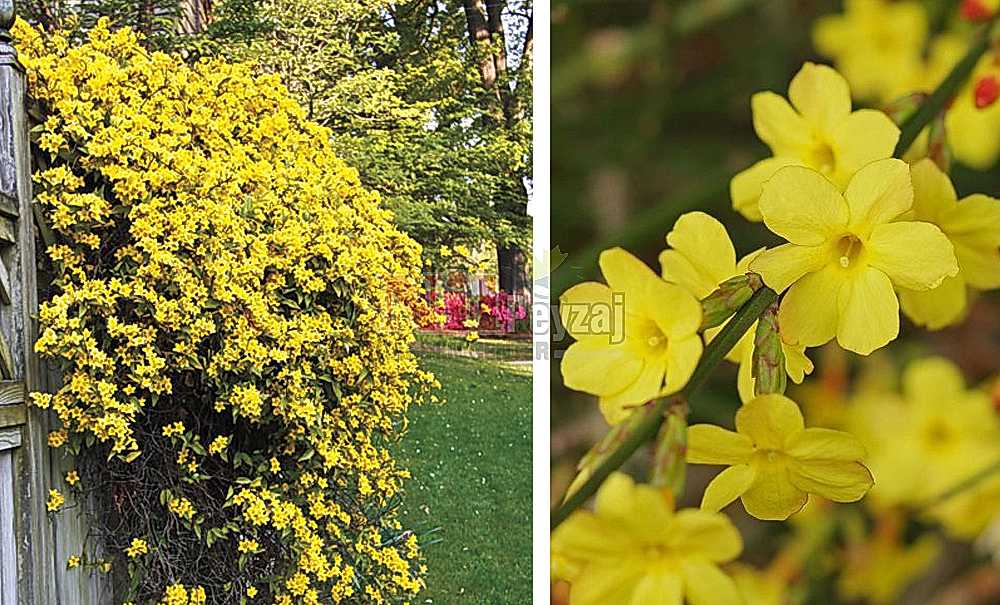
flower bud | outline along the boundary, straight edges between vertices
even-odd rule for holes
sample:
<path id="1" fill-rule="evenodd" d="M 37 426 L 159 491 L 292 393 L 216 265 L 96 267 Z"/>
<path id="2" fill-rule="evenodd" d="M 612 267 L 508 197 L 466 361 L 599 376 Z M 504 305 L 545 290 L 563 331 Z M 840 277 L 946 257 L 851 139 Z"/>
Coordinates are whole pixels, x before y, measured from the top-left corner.
<path id="1" fill-rule="evenodd" d="M 754 340 L 754 348 L 752 362 L 752 375 L 755 379 L 754 391 L 756 395 L 770 394 L 774 393 L 781 394 L 785 392 L 787 381 L 784 356 L 777 318 L 778 306 L 777 302 L 767 308 L 759 318 Z"/>
<path id="2" fill-rule="evenodd" d="M 682 399 L 668 408 L 666 419 L 660 430 L 655 449 L 651 482 L 653 486 L 669 488 L 677 500 L 683 495 L 685 483 L 685 462 L 687 446 L 687 405 Z"/>
<path id="3" fill-rule="evenodd" d="M 759 276 L 753 273 L 734 277 L 725 281 L 714 291 L 702 300 L 703 318 L 701 329 L 707 329 L 721 325 L 747 302 L 756 290 L 762 286 L 762 282 Z"/>
<path id="4" fill-rule="evenodd" d="M 951 156 L 951 148 L 948 144 L 946 126 L 943 113 L 937 116 L 931 123 L 928 128 L 928 139 L 926 157 L 930 159 L 945 173 L 950 172 Z"/>
<path id="5" fill-rule="evenodd" d="M 988 20 L 992 17 L 993 13 L 983 0 L 963 0 L 960 6 L 960 13 L 963 19 L 972 22 L 983 22 Z"/>
<path id="6" fill-rule="evenodd" d="M 990 74 L 979 79 L 975 84 L 973 93 L 975 105 L 979 109 L 983 109 L 990 106 L 995 103 L 1000 96 L 1000 80 L 995 74 Z"/>
<path id="7" fill-rule="evenodd" d="M 613 426 L 581 459 L 577 465 L 577 474 L 564 495 L 564 501 L 583 486 L 597 467 L 606 460 L 609 455 L 631 435 L 634 431 L 653 411 L 654 405 L 650 402 L 634 410 L 627 420 Z"/>

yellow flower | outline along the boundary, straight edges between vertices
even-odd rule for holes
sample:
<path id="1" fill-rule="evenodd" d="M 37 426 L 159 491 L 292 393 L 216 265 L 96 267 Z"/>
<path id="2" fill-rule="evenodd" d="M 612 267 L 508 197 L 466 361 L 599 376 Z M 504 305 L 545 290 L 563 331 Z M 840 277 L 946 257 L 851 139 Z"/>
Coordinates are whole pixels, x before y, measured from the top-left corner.
<path id="1" fill-rule="evenodd" d="M 211 442 L 208 449 L 209 453 L 214 454 L 219 454 L 226 450 L 229 444 L 230 438 L 226 436 L 218 436 Z"/>
<path id="2" fill-rule="evenodd" d="M 67 561 L 67 569 L 73 569 L 79 566 L 81 562 L 81 558 L 76 555 L 69 557 Z"/>
<path id="3" fill-rule="evenodd" d="M 760 221 L 762 217 L 758 206 L 762 185 L 781 168 L 790 165 L 806 166 L 820 172 L 842 190 L 861 167 L 873 161 L 891 157 L 900 133 L 889 117 L 879 111 L 864 109 L 851 112 L 850 88 L 844 78 L 828 66 L 806 63 L 791 81 L 789 92 L 790 103 L 774 92 L 758 92 L 751 99 L 754 127 L 758 135 L 771 149 L 773 157 L 762 160 L 735 176 L 730 185 L 733 207 L 750 220 Z"/>
<path id="4" fill-rule="evenodd" d="M 922 71 L 922 54 L 928 30 L 927 15 L 919 2 L 908 0 L 893 2 L 882 0 L 845 0 L 845 14 L 829 15 L 817 19 L 813 29 L 813 42 L 819 53 L 834 59 L 837 68 L 850 83 L 857 98 L 882 102 L 887 101 L 912 91 Z"/>
<path id="5" fill-rule="evenodd" d="M 252 553 L 256 552 L 259 548 L 259 544 L 254 540 L 240 540 L 238 547 L 238 551 L 241 553 Z"/>
<path id="6" fill-rule="evenodd" d="M 478 341 L 480 337 L 478 331 L 471 331 L 466 334 L 465 339 L 468 342 L 473 342 Z"/>
<path id="7" fill-rule="evenodd" d="M 980 108 L 975 105 L 975 87 L 982 77 L 989 75 L 1000 78 L 1000 70 L 994 58 L 998 53 L 988 53 L 980 61 L 969 80 L 956 96 L 946 112 L 945 121 L 949 144 L 957 160 L 975 169 L 986 170 L 994 166 L 1000 156 L 1000 102 L 994 102 L 989 106 Z"/>
<path id="8" fill-rule="evenodd" d="M 747 273 L 749 264 L 762 249 L 746 255 L 737 262 L 734 247 L 723 225 L 713 217 L 702 212 L 690 212 L 679 217 L 672 230 L 665 239 L 670 247 L 659 255 L 663 278 L 669 282 L 678 284 L 697 298 L 704 299 L 724 281 L 730 278 Z M 752 375 L 752 361 L 756 321 L 725 358 L 739 364 L 738 387 L 741 400 L 745 402 L 754 397 L 754 379 Z M 813 370 L 812 362 L 805 356 L 805 346 L 792 346 L 782 342 L 785 359 L 786 371 L 794 383 L 801 383 L 806 375 Z M 721 328 L 706 331 L 706 338 L 710 340 Z"/>
<path id="9" fill-rule="evenodd" d="M 162 434 L 167 437 L 170 437 L 183 434 L 185 431 L 185 424 L 181 421 L 177 421 L 163 427 Z"/>
<path id="10" fill-rule="evenodd" d="M 783 338 L 789 343 L 817 347 L 835 338 L 847 350 L 866 355 L 897 337 L 899 326 L 898 300 L 893 286 L 921 291 L 937 287 L 945 278 L 959 273 L 953 247 L 938 227 L 928 223 L 895 220 L 912 208 L 913 194 L 908 164 L 898 159 L 884 159 L 865 166 L 850 181 L 844 195 L 818 172 L 802 167 L 785 167 L 765 184 L 760 206 L 767 228 L 791 242 L 760 253 L 749 265 L 769 286 L 779 292 L 789 289 L 781 301 L 778 318 Z"/>
<path id="11" fill-rule="evenodd" d="M 138 538 L 134 538 L 126 551 L 127 556 L 130 558 L 135 558 L 149 553 L 148 545 L 145 540 Z"/>
<path id="12" fill-rule="evenodd" d="M 577 341 L 567 349 L 560 365 L 566 387 L 600 396 L 600 409 L 609 423 L 616 424 L 628 417 L 630 407 L 640 405 L 659 396 L 676 392 L 686 384 L 701 355 L 702 343 L 698 331 L 701 321 L 701 306 L 693 295 L 676 285 L 667 283 L 634 256 L 618 247 L 602 252 L 599 263 L 608 285 L 592 282 L 581 283 L 566 291 L 560 298 L 560 316 L 564 327 Z"/>
<path id="13" fill-rule="evenodd" d="M 1000 200 L 982 194 L 970 195 L 959 201 L 949 178 L 930 160 L 924 159 L 911 167 L 914 194 L 912 219 L 936 224 L 953 244 L 959 268 L 958 274 L 945 280 L 935 289 L 924 291 L 899 290 L 902 309 L 911 320 L 930 329 L 938 329 L 957 322 L 963 317 L 967 306 L 967 287 L 977 290 L 1000 289 Z"/>
<path id="14" fill-rule="evenodd" d="M 65 502 L 65 498 L 59 490 L 51 489 L 49 492 L 49 497 L 46 504 L 47 510 L 50 512 L 56 512 L 62 507 Z"/>
<path id="15" fill-rule="evenodd" d="M 251 586 L 247 588 L 246 593 L 247 597 L 251 599 L 255 598 L 258 592 L 258 590 L 255 586 Z"/>
<path id="16" fill-rule="evenodd" d="M 689 428 L 687 460 L 691 463 L 725 465 L 729 466 L 712 480 L 703 495 L 702 508 L 716 512 L 739 497 L 750 516 L 768 520 L 783 520 L 802 509 L 811 493 L 838 502 L 852 502 L 861 499 L 873 484 L 872 475 L 860 461 L 865 455 L 864 445 L 850 434 L 823 428 L 805 428 L 802 415 L 796 403 L 781 395 L 761 395 L 743 405 L 737 412 L 735 420 L 737 432 L 733 432 L 714 425 L 700 424 Z"/>
<path id="17" fill-rule="evenodd" d="M 58 448 L 65 444 L 67 437 L 67 430 L 59 430 L 57 431 L 53 431 L 48 434 L 48 445 L 53 448 Z"/>
<path id="18" fill-rule="evenodd" d="M 720 514 L 702 510 L 686 509 L 675 513 L 669 492 L 644 485 L 637 485 L 626 475 L 616 472 L 607 479 L 597 493 L 594 512 L 581 510 L 576 512 L 554 531 L 552 538 L 552 555 L 554 560 L 562 560 L 562 578 L 570 582 L 570 605 L 649 604 L 680 605 L 684 599 L 692 605 L 735 605 L 743 603 L 734 583 L 718 566 L 737 557 L 742 549 L 741 537 L 728 518 Z"/>
<path id="19" fill-rule="evenodd" d="M 79 476 L 77 470 L 73 470 L 68 472 L 65 476 L 65 482 L 71 486 L 75 486 L 79 481 Z"/>
<path id="20" fill-rule="evenodd" d="M 882 506 L 923 503 L 978 472 L 1000 457 L 1000 426 L 988 394 L 978 390 L 968 390 L 958 366 L 943 358 L 931 357 L 910 362 L 905 368 L 902 377 L 902 398 L 890 394 L 860 399 L 850 406 L 848 427 L 862 437 L 871 453 L 870 463 L 878 483 L 872 493 L 872 500 Z"/>
<path id="21" fill-rule="evenodd" d="M 779 578 L 776 574 L 760 571 L 743 564 L 736 563 L 729 567 L 731 574 L 744 601 L 744 605 L 786 605 L 788 597 L 788 591 L 786 583 Z"/>

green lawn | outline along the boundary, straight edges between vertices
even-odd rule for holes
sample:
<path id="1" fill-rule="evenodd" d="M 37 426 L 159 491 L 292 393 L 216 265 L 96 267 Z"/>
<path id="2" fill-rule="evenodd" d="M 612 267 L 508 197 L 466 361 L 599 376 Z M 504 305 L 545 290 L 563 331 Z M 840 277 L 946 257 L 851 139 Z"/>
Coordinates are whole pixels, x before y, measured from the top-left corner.
<path id="1" fill-rule="evenodd" d="M 427 590 L 414 602 L 445 605 L 458 604 L 521 605 L 531 601 L 531 406 L 532 398 L 530 364 L 518 367 L 487 360 L 422 353 L 426 368 L 434 372 L 444 387 L 439 395 L 447 401 L 442 405 L 430 404 L 412 408 L 410 431 L 401 444 L 399 458 L 412 473 L 403 507 L 403 524 L 422 533 L 438 528 L 425 539 L 438 541 L 424 547 L 428 568 Z"/>

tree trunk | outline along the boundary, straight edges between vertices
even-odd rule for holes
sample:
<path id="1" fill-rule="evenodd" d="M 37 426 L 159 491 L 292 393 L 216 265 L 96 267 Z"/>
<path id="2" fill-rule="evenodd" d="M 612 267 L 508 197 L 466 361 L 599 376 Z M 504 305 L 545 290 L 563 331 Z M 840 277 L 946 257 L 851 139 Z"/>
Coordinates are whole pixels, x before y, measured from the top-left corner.
<path id="1" fill-rule="evenodd" d="M 515 296 L 516 300 L 523 301 L 528 289 L 528 284 L 526 272 L 526 258 L 522 249 L 518 245 L 497 243 L 498 272 L 498 285 L 500 291 Z"/>

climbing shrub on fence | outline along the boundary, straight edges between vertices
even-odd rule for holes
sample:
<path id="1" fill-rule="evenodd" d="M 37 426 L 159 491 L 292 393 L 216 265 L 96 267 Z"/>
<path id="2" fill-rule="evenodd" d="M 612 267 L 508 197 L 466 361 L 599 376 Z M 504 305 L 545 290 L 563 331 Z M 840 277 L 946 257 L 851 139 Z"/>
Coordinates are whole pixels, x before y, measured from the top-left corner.
<path id="1" fill-rule="evenodd" d="M 396 228 L 375 193 L 362 189 L 356 173 L 332 153 L 327 130 L 311 122 L 274 77 L 254 77 L 250 67 L 209 60 L 189 67 L 177 57 L 145 50 L 137 33 L 101 22 L 77 45 L 69 34 L 41 34 L 20 21 L 15 32 L 28 77 L 36 160 L 35 186 L 38 202 L 54 237 L 47 247 L 52 276 L 41 306 L 38 354 L 61 369 L 63 384 L 54 394 L 34 393 L 34 403 L 54 410 L 62 425 L 49 442 L 75 455 L 80 467 L 68 478 L 77 499 L 94 497 L 101 559 L 89 547 L 80 555 L 83 568 L 116 569 L 116 602 L 153 603 L 380 603 L 404 601 L 421 587 L 423 571 L 416 537 L 401 528 L 394 513 L 407 472 L 395 464 L 386 445 L 401 434 L 407 408 L 433 381 L 410 352 L 414 322 L 409 306 L 419 289 L 419 246 Z"/>

